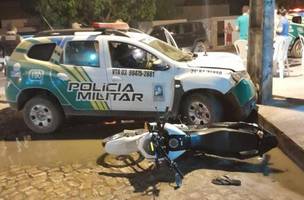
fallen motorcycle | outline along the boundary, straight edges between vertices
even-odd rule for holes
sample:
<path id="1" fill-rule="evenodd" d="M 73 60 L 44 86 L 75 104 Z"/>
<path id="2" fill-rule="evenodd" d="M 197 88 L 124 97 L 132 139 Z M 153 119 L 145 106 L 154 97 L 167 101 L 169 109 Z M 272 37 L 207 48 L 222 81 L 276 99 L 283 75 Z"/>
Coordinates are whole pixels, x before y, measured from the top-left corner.
<path id="1" fill-rule="evenodd" d="M 117 155 L 126 155 L 139 151 L 145 158 L 153 161 L 157 164 L 160 162 L 165 162 L 171 169 L 175 171 L 175 180 L 177 187 L 180 187 L 183 178 L 183 174 L 174 160 L 182 155 L 185 151 L 190 150 L 199 151 L 205 153 L 223 157 L 228 157 L 240 159 L 245 159 L 257 156 L 262 156 L 263 154 L 276 147 L 278 143 L 276 136 L 260 127 L 256 124 L 240 122 L 226 122 L 214 124 L 210 127 L 206 128 L 197 126 L 193 127 L 188 127 L 182 124 L 172 124 L 158 121 L 157 123 L 148 123 L 148 131 L 144 132 L 139 130 L 127 131 L 122 132 L 107 138 L 103 142 L 106 153 Z"/>

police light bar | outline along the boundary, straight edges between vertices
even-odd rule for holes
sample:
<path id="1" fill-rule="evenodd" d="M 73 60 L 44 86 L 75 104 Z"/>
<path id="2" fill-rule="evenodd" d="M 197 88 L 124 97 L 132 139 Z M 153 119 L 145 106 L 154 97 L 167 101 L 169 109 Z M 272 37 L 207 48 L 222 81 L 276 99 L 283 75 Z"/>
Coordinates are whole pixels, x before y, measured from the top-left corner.
<path id="1" fill-rule="evenodd" d="M 123 22 L 107 23 L 93 22 L 92 27 L 96 29 L 107 29 L 122 30 L 127 30 L 129 29 L 129 25 L 128 24 Z"/>

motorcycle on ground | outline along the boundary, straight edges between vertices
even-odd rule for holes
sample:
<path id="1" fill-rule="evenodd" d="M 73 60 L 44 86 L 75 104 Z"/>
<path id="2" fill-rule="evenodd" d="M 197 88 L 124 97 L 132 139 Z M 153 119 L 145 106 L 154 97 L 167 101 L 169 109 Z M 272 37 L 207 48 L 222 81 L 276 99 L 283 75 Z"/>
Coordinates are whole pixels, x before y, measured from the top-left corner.
<path id="1" fill-rule="evenodd" d="M 107 153 L 117 155 L 127 155 L 135 152 L 139 152 L 145 158 L 154 162 L 158 165 L 160 162 L 165 163 L 175 172 L 175 178 L 176 186 L 180 187 L 184 176 L 175 161 L 179 157 L 185 152 L 190 150 L 223 157 L 228 157 L 240 159 L 246 159 L 262 155 L 277 146 L 278 142 L 275 135 L 258 126 L 257 124 L 241 122 L 229 122 L 217 123 L 207 128 L 198 126 L 189 127 L 183 124 L 171 124 L 158 120 L 158 123 L 148 123 L 148 131 L 144 132 L 137 130 L 129 131 L 125 131 L 109 137 L 103 140 L 103 144 Z"/>

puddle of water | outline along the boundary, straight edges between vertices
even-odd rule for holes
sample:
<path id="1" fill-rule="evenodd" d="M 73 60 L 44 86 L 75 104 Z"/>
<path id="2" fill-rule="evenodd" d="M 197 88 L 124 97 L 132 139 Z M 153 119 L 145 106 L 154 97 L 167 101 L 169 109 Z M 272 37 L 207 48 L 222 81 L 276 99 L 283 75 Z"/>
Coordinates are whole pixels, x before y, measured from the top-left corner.
<path id="1" fill-rule="evenodd" d="M 278 148 L 275 148 L 266 154 L 266 157 L 270 158 L 266 162 L 267 165 L 263 166 L 261 171 L 264 175 L 265 176 L 269 176 L 272 180 L 277 182 L 281 184 L 283 187 L 293 191 L 304 196 L 304 172 L 290 159 Z M 256 158 L 254 158 L 247 160 L 251 163 L 255 163 L 256 164 L 264 162 L 260 159 Z M 252 171 L 257 171 L 253 169 Z"/>
<path id="2" fill-rule="evenodd" d="M 52 140 L 44 141 L 22 141 L 16 140 L 16 142 L 8 141 L 0 141 L 0 170 L 7 168 L 11 165 L 27 165 L 46 166 L 50 166 L 62 164 L 81 163 L 93 162 L 96 163 L 96 159 L 101 155 L 102 146 L 101 148 L 101 140 L 62 140 L 50 141 Z"/>
<path id="3" fill-rule="evenodd" d="M 47 166 L 54 166 L 77 163 L 81 164 L 96 163 L 97 159 L 102 155 L 103 151 L 101 140 L 91 139 L 93 140 L 58 140 L 36 141 L 31 141 L 27 140 L 23 141 L 0 141 L 0 171 L 6 169 L 12 165 L 24 165 Z M 298 167 L 283 153 L 277 148 L 267 153 L 270 157 L 268 164 L 264 169 L 264 173 L 275 181 L 279 182 L 282 186 L 302 195 L 304 195 L 304 172 Z M 257 158 L 253 158 L 245 162 L 256 163 L 262 163 Z M 252 172 L 260 173 L 262 171 L 252 169 Z"/>
<path id="4" fill-rule="evenodd" d="M 284 171 L 283 173 L 271 173 L 270 171 L 270 176 L 284 186 L 284 187 L 289 189 L 302 195 L 304 195 L 304 171 L 302 170 L 285 155 L 280 149 L 276 148 L 269 152 L 269 154 L 271 158 L 269 162 L 270 167 Z"/>

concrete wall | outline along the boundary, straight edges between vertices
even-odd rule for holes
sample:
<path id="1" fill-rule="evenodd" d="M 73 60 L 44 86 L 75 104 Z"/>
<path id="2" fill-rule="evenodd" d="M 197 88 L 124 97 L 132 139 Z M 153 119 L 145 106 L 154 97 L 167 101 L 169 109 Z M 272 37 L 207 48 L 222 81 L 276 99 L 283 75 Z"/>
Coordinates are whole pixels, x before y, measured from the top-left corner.
<path id="1" fill-rule="evenodd" d="M 187 22 L 187 19 L 178 19 L 174 20 L 163 20 L 147 21 L 139 22 L 138 25 L 138 29 L 139 29 L 149 34 L 150 34 L 151 31 L 153 26 L 157 26 L 169 24 L 178 23 Z"/>
<path id="2" fill-rule="evenodd" d="M 227 4 L 222 4 L 220 5 L 213 5 L 187 6 L 183 6 L 182 8 L 183 12 L 181 18 L 186 18 L 191 20 L 196 19 L 208 18 L 212 17 L 225 16 L 229 16 L 230 14 L 229 5 Z"/>
<path id="3" fill-rule="evenodd" d="M 35 32 L 40 23 L 40 22 L 39 18 L 33 16 L 29 13 L 25 12 L 22 8 L 18 0 L 0 0 L 0 34 L 1 34 L 5 33 L 8 25 L 12 24 L 17 27 L 19 33 L 20 32 Z"/>
<path id="4" fill-rule="evenodd" d="M 222 17 L 214 17 L 196 20 L 193 21 L 202 21 L 206 30 L 208 38 L 209 46 L 211 48 L 218 49 L 216 48 L 224 47 L 226 44 L 226 39 L 225 28 L 229 22 L 232 26 L 235 31 L 236 28 L 236 18 L 239 16 L 224 16 Z M 239 39 L 239 34 L 238 32 L 234 31 L 232 35 L 232 44 L 235 40 Z"/>
<path id="5" fill-rule="evenodd" d="M 27 33 L 36 32 L 37 30 L 37 26 L 38 26 L 40 22 L 39 19 L 35 18 L 22 18 L 20 19 L 9 19 L 1 20 L 2 27 L 0 30 L 0 34 L 4 34 L 7 30 L 8 25 L 11 24 L 12 24 L 17 27 L 19 33 Z"/>

